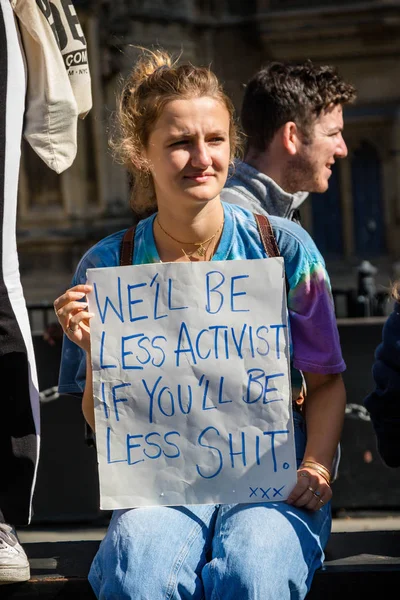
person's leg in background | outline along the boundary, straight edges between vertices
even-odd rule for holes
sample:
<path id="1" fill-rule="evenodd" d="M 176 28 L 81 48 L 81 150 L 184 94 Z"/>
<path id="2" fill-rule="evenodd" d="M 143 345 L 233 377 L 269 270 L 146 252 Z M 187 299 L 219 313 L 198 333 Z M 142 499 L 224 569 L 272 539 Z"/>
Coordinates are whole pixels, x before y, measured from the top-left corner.
<path id="1" fill-rule="evenodd" d="M 26 87 L 25 71 L 23 57 L 13 12 L 9 0 L 0 0 L 0 235 L 0 374 L 2 385 L 0 397 L 0 462 L 1 466 L 0 481 L 0 583 L 9 583 L 29 579 L 29 565 L 26 556 L 15 535 L 14 525 L 28 525 L 31 518 L 32 497 L 37 469 L 39 446 L 39 394 L 32 340 L 27 311 L 20 280 L 15 231 L 16 225 L 17 194 L 22 130 Z"/>
<path id="2" fill-rule="evenodd" d="M 29 366 L 26 353 L 18 352 L 12 352 L 0 357 L 0 381 L 2 381 L 0 430 L 0 460 L 2 467 L 0 481 L 0 583 L 12 583 L 29 579 L 30 574 L 29 563 L 25 553 L 18 541 L 15 530 L 10 524 L 26 524 L 30 517 L 31 493 L 36 467 L 36 442 L 35 427 L 31 411 L 29 390 L 30 382 Z"/>

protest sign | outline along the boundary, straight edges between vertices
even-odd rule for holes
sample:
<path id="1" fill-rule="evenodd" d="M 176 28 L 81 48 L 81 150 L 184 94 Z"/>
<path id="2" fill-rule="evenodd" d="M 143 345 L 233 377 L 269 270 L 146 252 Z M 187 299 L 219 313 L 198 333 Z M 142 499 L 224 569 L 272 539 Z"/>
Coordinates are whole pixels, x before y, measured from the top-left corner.
<path id="1" fill-rule="evenodd" d="M 289 359 L 289 342 L 283 258 L 189 263 L 168 263 L 91 269 L 87 271 L 88 281 L 94 288 L 89 297 L 89 309 L 96 314 L 91 321 L 91 339 L 97 447 L 99 466 L 101 508 L 110 509 L 140 506 L 277 501 L 286 499 L 296 481 L 296 466 L 292 420 Z"/>

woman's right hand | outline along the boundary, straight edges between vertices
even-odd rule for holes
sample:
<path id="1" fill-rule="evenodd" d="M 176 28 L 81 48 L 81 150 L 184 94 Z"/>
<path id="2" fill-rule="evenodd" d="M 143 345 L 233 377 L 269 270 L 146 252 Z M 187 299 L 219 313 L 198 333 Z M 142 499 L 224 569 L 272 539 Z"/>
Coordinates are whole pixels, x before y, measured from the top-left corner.
<path id="1" fill-rule="evenodd" d="M 90 353 L 90 326 L 89 321 L 95 315 L 87 311 L 87 302 L 80 301 L 92 290 L 92 286 L 85 284 L 80 284 L 69 289 L 54 301 L 54 310 L 60 324 L 65 334 L 72 341 L 85 351 Z"/>

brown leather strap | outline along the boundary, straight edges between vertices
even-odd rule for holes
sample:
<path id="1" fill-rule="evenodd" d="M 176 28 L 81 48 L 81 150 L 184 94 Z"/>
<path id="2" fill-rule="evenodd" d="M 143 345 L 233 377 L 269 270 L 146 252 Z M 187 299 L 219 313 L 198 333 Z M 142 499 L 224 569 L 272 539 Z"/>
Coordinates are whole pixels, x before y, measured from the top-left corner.
<path id="1" fill-rule="evenodd" d="M 123 237 L 121 248 L 120 257 L 120 266 L 127 266 L 132 265 L 133 261 L 134 240 L 136 225 L 128 229 L 125 233 Z"/>
<path id="2" fill-rule="evenodd" d="M 264 215 L 254 213 L 255 218 L 263 245 L 268 257 L 277 257 L 281 256 L 269 219 Z M 285 271 L 285 279 L 286 291 L 289 295 L 290 288 L 288 280 Z"/>
<path id="3" fill-rule="evenodd" d="M 254 214 L 258 228 L 262 242 L 268 257 L 279 257 L 280 253 L 269 219 L 264 215 L 254 213 Z"/>

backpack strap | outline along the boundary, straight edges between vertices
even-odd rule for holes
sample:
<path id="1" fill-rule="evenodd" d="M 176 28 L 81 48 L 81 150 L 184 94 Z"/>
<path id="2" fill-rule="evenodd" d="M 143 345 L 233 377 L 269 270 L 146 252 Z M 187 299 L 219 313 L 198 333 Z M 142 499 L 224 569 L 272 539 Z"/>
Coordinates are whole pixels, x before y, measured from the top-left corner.
<path id="1" fill-rule="evenodd" d="M 122 241 L 120 255 L 120 266 L 127 266 L 132 265 L 133 259 L 134 244 L 134 240 L 136 225 L 134 225 L 127 230 L 124 235 Z"/>
<path id="2" fill-rule="evenodd" d="M 254 213 L 257 225 L 261 240 L 268 257 L 277 257 L 281 256 L 272 228 L 271 224 L 267 216 L 258 213 Z M 287 295 L 289 294 L 290 288 L 285 270 L 285 282 Z"/>
<path id="3" fill-rule="evenodd" d="M 265 215 L 254 213 L 258 229 L 263 245 L 268 257 L 279 257 L 280 253 L 269 219 Z"/>

